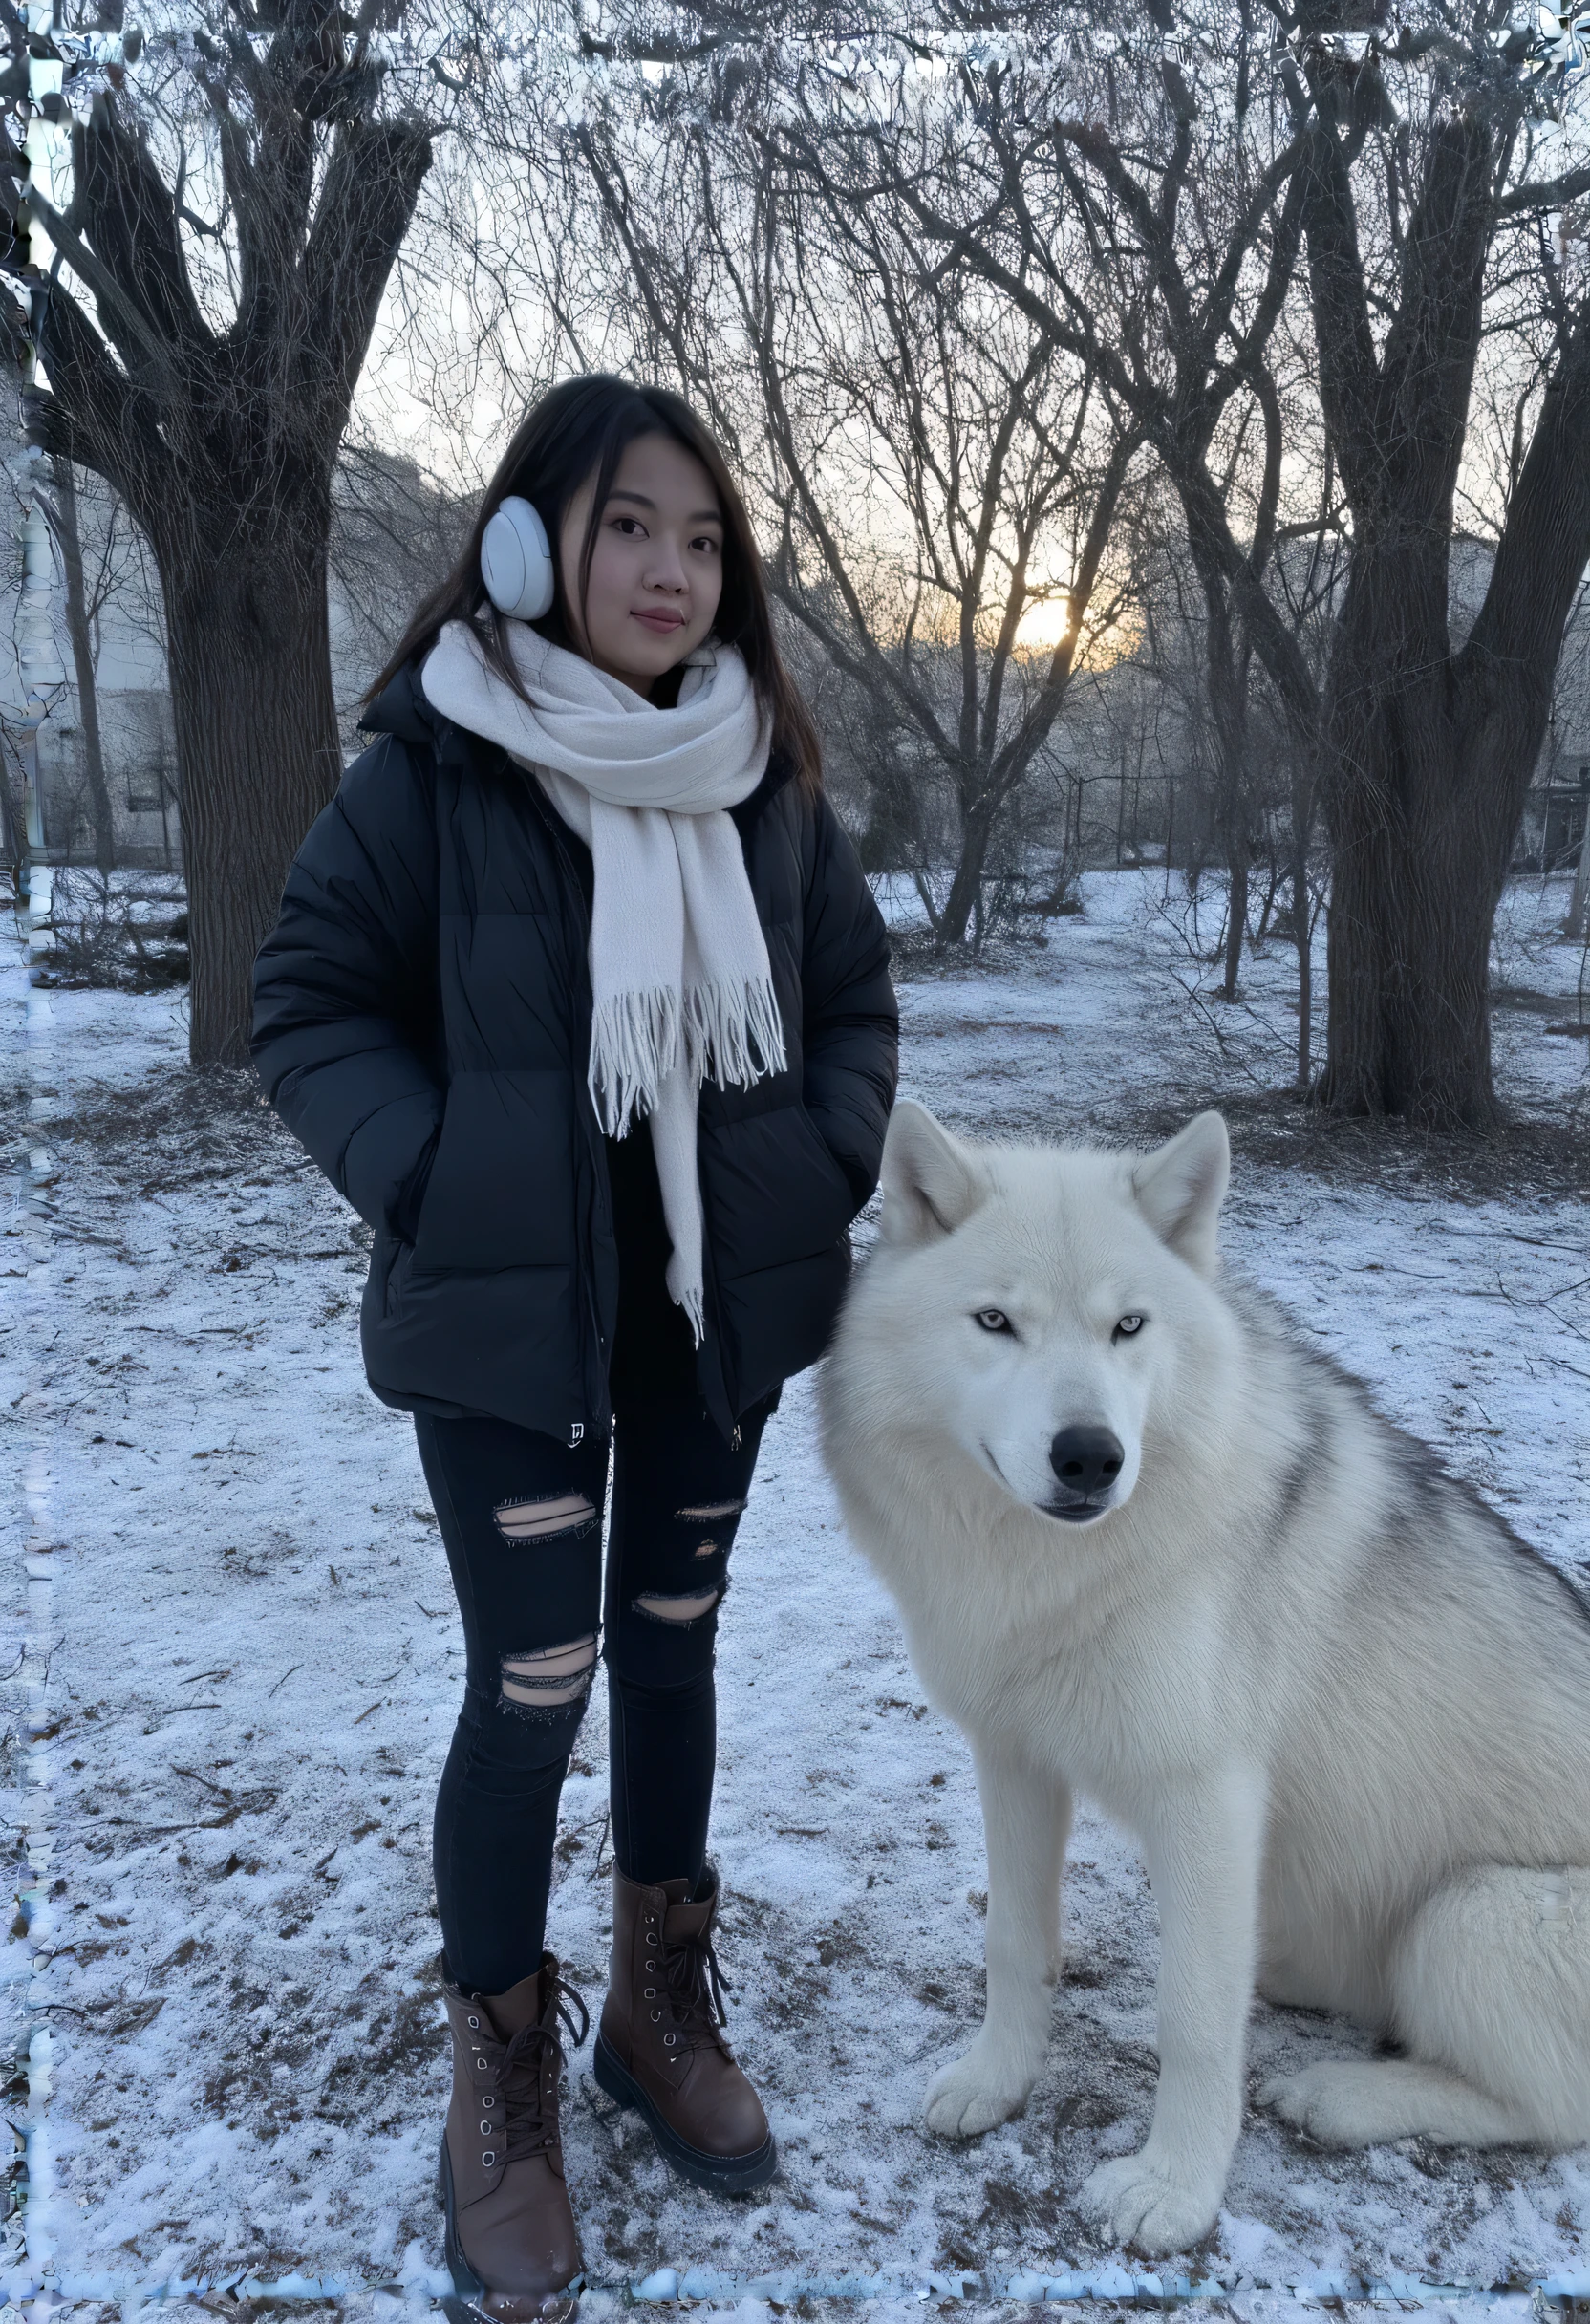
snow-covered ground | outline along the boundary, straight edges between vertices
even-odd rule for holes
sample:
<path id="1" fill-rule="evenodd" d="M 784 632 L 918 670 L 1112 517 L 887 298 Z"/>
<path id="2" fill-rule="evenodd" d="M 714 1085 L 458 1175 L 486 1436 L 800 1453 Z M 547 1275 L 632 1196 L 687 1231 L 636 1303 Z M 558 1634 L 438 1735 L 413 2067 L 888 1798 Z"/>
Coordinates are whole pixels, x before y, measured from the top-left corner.
<path id="1" fill-rule="evenodd" d="M 14 1118 L 10 1170 L 48 1137 L 56 1214 L 46 1278 L 15 1218 L 5 1250 L 7 1420 L 48 1450 L 55 1547 L 26 1561 L 18 1509 L 0 1620 L 0 1672 L 18 1657 L 51 1592 L 49 1782 L 5 1797 L 11 1821 L 53 1818 L 54 1899 L 0 1957 L 13 2038 L 54 2027 L 53 2092 L 33 2151 L 32 2222 L 77 2314 L 109 2318 L 171 2278 L 337 2278 L 363 2313 L 440 2286 L 433 2159 L 446 2077 L 427 1861 L 431 1799 L 455 1712 L 462 1648 L 409 1426 L 366 1392 L 355 1345 L 364 1232 L 258 1106 L 218 1109 L 186 1076 L 182 996 L 55 991 L 34 1081 L 54 1055 L 55 1124 Z M 930 2141 L 917 2121 L 923 2083 L 980 2016 L 983 1855 L 967 1750 L 921 1699 L 888 1603 L 846 1540 L 816 1451 L 809 1379 L 786 1391 L 740 1536 L 720 1646 L 722 1767 L 715 1819 L 735 2042 L 766 2096 L 784 2163 L 765 2200 L 726 2204 L 682 2186 L 592 2086 L 588 2049 L 573 2059 L 566 2113 L 568 2159 L 592 2280 L 665 2292 L 693 2267 L 792 2299 L 811 2278 L 1010 2279 L 1017 2298 L 1078 2270 L 1127 2290 L 1073 2205 L 1093 2162 L 1140 2142 L 1151 2095 L 1155 1913 L 1131 1846 L 1085 1814 L 1072 1844 L 1066 1904 L 1070 1960 L 1046 2074 L 1021 2120 L 966 2146 Z M 1557 1561 L 1590 1577 L 1586 1215 L 1561 1170 L 1505 1189 L 1446 1146 L 1306 1131 L 1279 1099 L 1297 1033 L 1289 947 L 1249 964 L 1235 1007 L 1209 997 L 1219 899 L 1163 901 L 1161 873 L 1088 877 L 1085 911 L 1002 968 L 905 982 L 903 1087 L 962 1129 L 998 1134 L 1126 1137 L 1223 1098 L 1237 1132 L 1227 1250 Z M 1245 2124 L 1217 2232 L 1194 2270 L 1229 2284 L 1327 2287 L 1330 2275 L 1493 2285 L 1586 2269 L 1590 2155 L 1450 2154 L 1412 2142 L 1344 2158 L 1307 2148 L 1256 2111 Z M 1579 958 L 1553 938 L 1565 893 L 1515 888 L 1498 942 L 1498 1079 L 1511 1101 L 1562 1125 L 1583 1101 L 1590 1043 L 1545 1029 L 1571 1015 Z M 567 1789 L 550 1939 L 594 2004 L 605 1961 L 604 1715 L 595 1704 Z M 1364 2046 L 1342 2024 L 1260 2007 L 1252 2027 L 1252 2073 Z M 6 996 L 17 1040 L 11 1104 L 29 1095 L 19 956 Z"/>

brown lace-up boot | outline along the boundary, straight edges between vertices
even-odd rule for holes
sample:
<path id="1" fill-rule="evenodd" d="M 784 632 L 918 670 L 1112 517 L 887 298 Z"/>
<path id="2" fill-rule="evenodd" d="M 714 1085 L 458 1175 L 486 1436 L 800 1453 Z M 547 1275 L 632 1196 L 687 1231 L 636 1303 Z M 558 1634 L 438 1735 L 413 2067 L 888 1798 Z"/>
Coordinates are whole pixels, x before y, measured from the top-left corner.
<path id="1" fill-rule="evenodd" d="M 559 2134 L 558 2095 L 564 2057 L 560 2023 L 578 2044 L 589 2027 L 588 2013 L 578 1994 L 562 1981 L 553 1956 L 544 1953 L 541 1969 L 499 1996 L 482 1996 L 444 1982 L 443 1993 L 453 2042 L 453 2090 L 440 2157 L 439 2191 L 445 2213 L 445 2255 L 455 2292 L 441 2303 L 450 2324 L 570 2324 L 577 2313 L 582 2260 L 565 2182 Z"/>
<path id="2" fill-rule="evenodd" d="M 723 2038 L 722 1979 L 711 1940 L 719 1899 L 716 1870 L 707 1868 L 703 1896 L 692 1899 L 686 1878 L 645 1886 L 628 1880 L 614 1867 L 612 1973 L 594 2051 L 593 2071 L 600 2087 L 622 2106 L 641 2112 L 668 2165 L 697 2185 L 724 2192 L 744 2192 L 765 2184 L 777 2166 L 777 2149 L 760 2100 Z"/>

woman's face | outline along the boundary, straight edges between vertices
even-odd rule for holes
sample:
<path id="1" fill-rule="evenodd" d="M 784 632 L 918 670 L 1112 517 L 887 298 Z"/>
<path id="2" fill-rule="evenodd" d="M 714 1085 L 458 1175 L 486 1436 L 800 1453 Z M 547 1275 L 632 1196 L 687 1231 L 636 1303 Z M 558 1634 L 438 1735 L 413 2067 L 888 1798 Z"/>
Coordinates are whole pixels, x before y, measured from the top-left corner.
<path id="1" fill-rule="evenodd" d="M 569 502 L 560 533 L 559 560 L 569 629 L 587 659 L 644 696 L 703 640 L 712 627 L 721 594 L 724 525 L 712 481 L 702 463 L 673 438 L 659 433 L 635 439 L 624 450 L 599 520 L 583 613 L 572 601 L 591 505 L 590 484 Z"/>

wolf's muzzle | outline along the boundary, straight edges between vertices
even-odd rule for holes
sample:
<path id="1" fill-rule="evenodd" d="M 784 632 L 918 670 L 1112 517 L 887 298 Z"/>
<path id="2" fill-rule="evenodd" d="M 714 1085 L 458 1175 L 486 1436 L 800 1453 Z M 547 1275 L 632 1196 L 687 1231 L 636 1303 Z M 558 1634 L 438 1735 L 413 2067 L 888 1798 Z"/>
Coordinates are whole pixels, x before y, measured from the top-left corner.
<path id="1" fill-rule="evenodd" d="M 1051 1442 L 1049 1457 L 1059 1491 L 1044 1506 L 1045 1513 L 1073 1523 L 1087 1520 L 1107 1509 L 1125 1460 L 1124 1451 L 1114 1433 L 1101 1427 L 1074 1426 L 1057 1432 Z"/>

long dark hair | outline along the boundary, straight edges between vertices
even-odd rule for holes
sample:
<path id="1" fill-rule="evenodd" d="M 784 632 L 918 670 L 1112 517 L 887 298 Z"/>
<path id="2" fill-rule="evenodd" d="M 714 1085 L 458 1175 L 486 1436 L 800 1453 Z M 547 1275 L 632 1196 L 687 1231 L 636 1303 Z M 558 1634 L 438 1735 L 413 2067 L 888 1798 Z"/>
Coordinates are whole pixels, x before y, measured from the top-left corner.
<path id="1" fill-rule="evenodd" d="M 720 445 L 684 398 L 658 385 L 634 385 L 612 375 L 593 374 L 564 380 L 542 397 L 522 419 L 482 500 L 457 566 L 420 603 L 365 699 L 372 700 L 406 663 L 429 651 L 444 623 L 463 619 L 475 630 L 489 667 L 517 692 L 524 693 L 509 652 L 507 619 L 492 605 L 482 575 L 481 545 L 486 524 L 504 497 L 520 495 L 533 504 L 546 526 L 556 562 L 562 527 L 570 502 L 590 480 L 595 486 L 578 570 L 578 601 L 583 610 L 601 517 L 625 448 L 637 438 L 660 433 L 673 438 L 706 468 L 715 488 L 724 524 L 722 590 L 713 634 L 741 653 L 774 749 L 789 757 L 802 783 L 814 790 L 821 785 L 821 746 L 815 724 L 779 655 L 762 567 L 743 502 Z M 579 651 L 567 621 L 569 579 L 559 567 L 559 592 L 549 613 L 532 626 L 550 642 Z"/>

